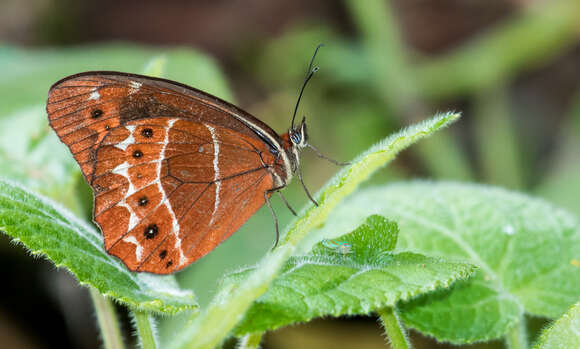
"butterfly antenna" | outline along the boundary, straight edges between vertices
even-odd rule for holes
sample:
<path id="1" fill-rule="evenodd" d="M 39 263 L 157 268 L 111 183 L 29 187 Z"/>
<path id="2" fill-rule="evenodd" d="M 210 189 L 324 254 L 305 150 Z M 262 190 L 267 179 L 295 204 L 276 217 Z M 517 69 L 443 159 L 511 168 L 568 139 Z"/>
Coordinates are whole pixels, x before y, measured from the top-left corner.
<path id="1" fill-rule="evenodd" d="M 294 123 L 297 112 L 303 93 L 308 82 L 312 77 L 319 69 L 319 67 L 314 67 L 313 69 L 313 65 L 314 61 L 319 49 L 325 45 L 323 44 L 319 44 L 316 48 L 311 60 L 307 71 L 306 76 L 300 91 L 294 111 L 291 123 L 291 129 L 294 129 Z"/>

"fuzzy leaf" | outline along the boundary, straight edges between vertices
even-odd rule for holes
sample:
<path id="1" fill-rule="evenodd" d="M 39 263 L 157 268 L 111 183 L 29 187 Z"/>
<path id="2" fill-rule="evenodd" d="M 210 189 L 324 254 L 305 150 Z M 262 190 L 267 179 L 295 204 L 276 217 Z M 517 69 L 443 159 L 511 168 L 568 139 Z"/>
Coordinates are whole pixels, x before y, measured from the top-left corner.
<path id="1" fill-rule="evenodd" d="M 480 270 L 475 277 L 468 281 L 455 283 L 452 292 L 440 292 L 417 299 L 400 308 L 402 317 L 408 325 L 442 340 L 460 343 L 488 340 L 502 336 L 526 313 L 554 318 L 561 314 L 580 297 L 580 230 L 577 220 L 572 215 L 541 200 L 490 186 L 416 181 L 362 190 L 341 204 L 332 214 L 325 228 L 311 235 L 319 238 L 327 237 L 336 232 L 349 231 L 372 213 L 380 214 L 399 223 L 401 231 L 398 249 L 450 259 L 467 261 L 479 266 Z"/>
<path id="2" fill-rule="evenodd" d="M 448 287 L 454 280 L 466 278 L 476 268 L 471 264 L 459 262 L 447 262 L 440 259 L 407 252 L 396 254 L 391 253 L 396 244 L 398 229 L 396 223 L 388 221 L 383 217 L 375 215 L 369 217 L 364 224 L 351 233 L 340 237 L 340 243 L 350 245 L 349 253 L 344 253 L 328 247 L 323 242 L 316 244 L 309 255 L 290 258 L 282 270 L 280 276 L 275 280 L 266 293 L 259 298 L 248 311 L 236 331 L 238 335 L 275 329 L 292 323 L 308 321 L 315 317 L 367 314 L 388 306 L 393 306 L 398 300 L 404 300 L 441 287 Z M 226 285 L 243 279 L 253 268 L 229 276 Z"/>
<path id="3" fill-rule="evenodd" d="M 107 254 L 104 248 L 102 236 L 93 228 L 76 218 L 66 210 L 48 200 L 33 194 L 18 185 L 0 179 L 0 230 L 27 247 L 33 255 L 44 255 L 59 267 L 64 266 L 76 276 L 81 284 L 93 286 L 104 295 L 112 297 L 123 303 L 140 310 L 161 312 L 171 314 L 198 307 L 192 292 L 180 290 L 173 276 L 160 276 L 144 273 L 132 273 L 118 259 Z"/>
<path id="4" fill-rule="evenodd" d="M 580 340 L 580 302 L 574 305 L 569 311 L 543 331 L 534 348 L 537 349 L 556 349 L 573 348 L 578 347 Z"/>

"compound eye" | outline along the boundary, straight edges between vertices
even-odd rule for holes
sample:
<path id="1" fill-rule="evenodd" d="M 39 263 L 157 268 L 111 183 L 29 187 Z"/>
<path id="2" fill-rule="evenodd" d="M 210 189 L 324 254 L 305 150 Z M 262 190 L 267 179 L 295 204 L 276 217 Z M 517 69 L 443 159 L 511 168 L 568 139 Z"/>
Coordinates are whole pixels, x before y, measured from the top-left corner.
<path id="1" fill-rule="evenodd" d="M 290 137 L 291 139 L 294 144 L 299 144 L 301 141 L 301 134 L 297 132 L 292 132 L 290 135 Z"/>

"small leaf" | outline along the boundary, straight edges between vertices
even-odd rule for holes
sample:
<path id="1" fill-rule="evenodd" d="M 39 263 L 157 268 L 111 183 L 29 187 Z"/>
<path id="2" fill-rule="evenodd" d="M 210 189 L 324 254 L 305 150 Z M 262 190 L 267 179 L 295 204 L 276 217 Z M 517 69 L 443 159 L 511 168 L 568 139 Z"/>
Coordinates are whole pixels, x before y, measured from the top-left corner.
<path id="1" fill-rule="evenodd" d="M 398 228 L 395 222 L 386 220 L 383 216 L 377 215 L 370 215 L 364 223 L 351 233 L 341 237 L 339 242 L 349 245 L 349 255 L 361 263 L 373 263 L 375 258 L 382 256 L 382 252 L 391 252 L 396 246 L 398 235 Z M 339 252 L 341 251 L 330 247 L 323 241 L 312 248 L 312 256 L 336 257 L 341 260 L 345 260 L 346 254 Z M 381 251 L 381 254 L 376 252 Z"/>
<path id="2" fill-rule="evenodd" d="M 580 285 L 580 228 L 574 216 L 543 201 L 490 186 L 416 181 L 366 189 L 357 193 L 334 211 L 323 229 L 311 236 L 330 236 L 332 232 L 348 231 L 365 219 L 368 214 L 375 213 L 398 221 L 401 231 L 398 249 L 416 252 L 447 259 L 468 261 L 480 267 L 480 271 L 468 281 L 456 283 L 450 292 L 442 292 L 418 298 L 401 307 L 401 315 L 406 324 L 442 340 L 460 343 L 489 340 L 503 336 L 526 313 L 554 318 L 559 316 L 572 304 L 578 300 Z"/>
<path id="3" fill-rule="evenodd" d="M 543 331 L 534 347 L 536 349 L 549 349 L 572 348 L 577 348 L 580 342 L 580 302 L 574 305 L 571 309 L 560 318 Z"/>
<path id="4" fill-rule="evenodd" d="M 18 185 L 0 179 L 0 230 L 13 237 L 14 241 L 20 242 L 26 246 L 33 255 L 42 254 L 58 266 L 64 266 L 76 276 L 81 284 L 87 284 L 94 287 L 104 295 L 112 297 L 123 303 L 140 310 L 161 312 L 171 314 L 198 307 L 192 292 L 180 290 L 173 276 L 160 276 L 144 273 L 132 273 L 116 258 L 106 253 L 101 234 L 75 217 L 67 211 L 48 200 L 33 194 Z"/>
<path id="5" fill-rule="evenodd" d="M 407 299 L 441 287 L 447 287 L 456 279 L 466 278 L 475 268 L 470 264 L 458 262 L 448 262 L 408 252 L 397 254 L 390 253 L 396 242 L 398 229 L 396 224 L 378 215 L 374 215 L 353 232 L 340 238 L 340 242 L 350 244 L 353 253 L 342 254 L 333 249 L 326 247 L 324 243 L 318 243 L 310 254 L 303 256 L 290 258 L 279 276 L 264 295 L 259 298 L 249 310 L 236 331 L 238 335 L 274 329 L 286 325 L 298 322 L 308 321 L 315 317 L 366 314 L 377 311 L 386 306 L 393 306 L 397 301 Z M 254 269 L 252 268 L 232 275 L 226 280 L 226 287 L 243 278 Z"/>

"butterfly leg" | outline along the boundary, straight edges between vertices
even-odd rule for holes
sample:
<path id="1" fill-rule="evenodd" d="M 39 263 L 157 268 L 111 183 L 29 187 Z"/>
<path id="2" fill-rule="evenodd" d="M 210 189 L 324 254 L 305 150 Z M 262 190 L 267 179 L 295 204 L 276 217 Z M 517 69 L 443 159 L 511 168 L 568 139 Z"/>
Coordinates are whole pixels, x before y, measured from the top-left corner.
<path id="1" fill-rule="evenodd" d="M 286 205 L 287 207 L 291 212 L 294 216 L 298 216 L 297 215 L 296 211 L 292 208 L 286 199 L 283 195 L 280 190 L 277 190 L 277 192 L 281 199 Z"/>
<path id="2" fill-rule="evenodd" d="M 264 197 L 272 216 L 275 224 L 276 237 L 274 246 L 271 248 L 273 249 L 277 247 L 279 240 L 279 229 L 278 220 L 274 210 L 271 204 L 269 196 L 274 192 L 279 192 L 282 188 L 283 190 L 284 186 L 281 186 L 274 188 L 264 191 Z"/>
<path id="3" fill-rule="evenodd" d="M 300 168 L 298 167 L 297 171 L 298 175 L 298 177 L 308 197 L 314 204 L 314 205 L 318 207 L 319 206 L 317 202 L 312 196 L 308 190 L 303 180 Z"/>

